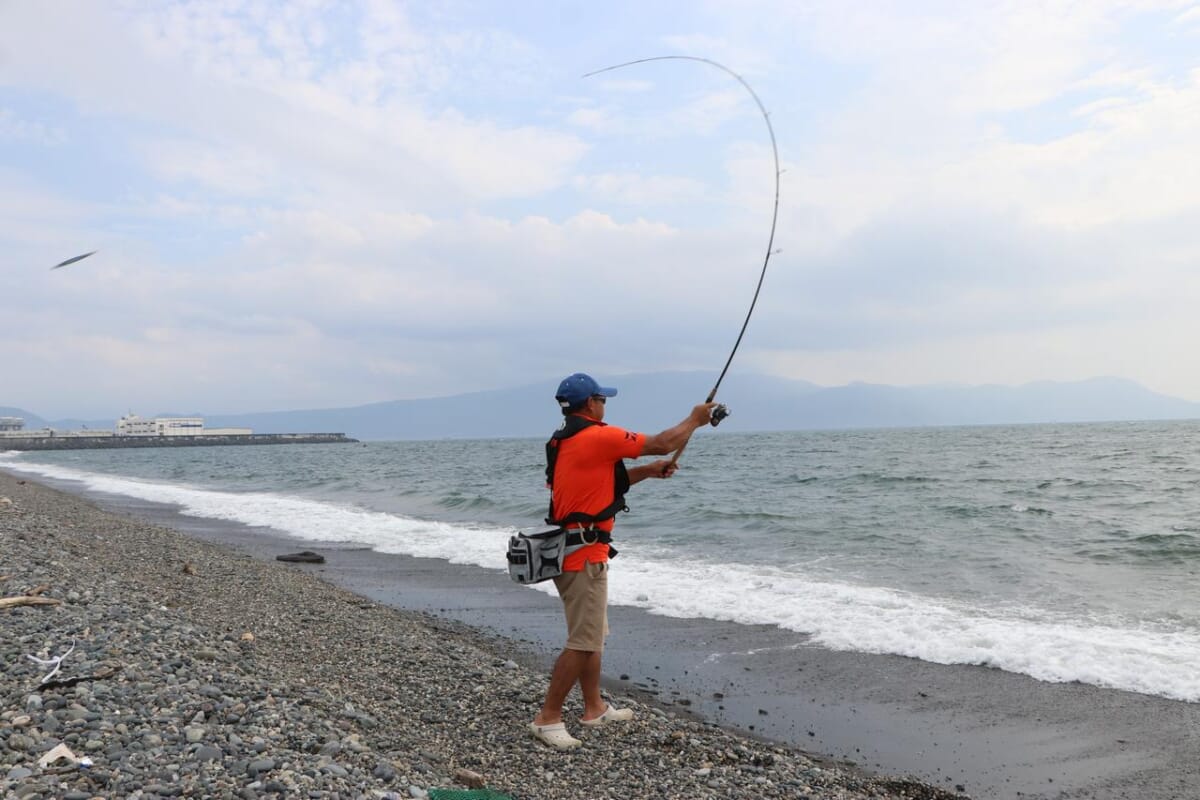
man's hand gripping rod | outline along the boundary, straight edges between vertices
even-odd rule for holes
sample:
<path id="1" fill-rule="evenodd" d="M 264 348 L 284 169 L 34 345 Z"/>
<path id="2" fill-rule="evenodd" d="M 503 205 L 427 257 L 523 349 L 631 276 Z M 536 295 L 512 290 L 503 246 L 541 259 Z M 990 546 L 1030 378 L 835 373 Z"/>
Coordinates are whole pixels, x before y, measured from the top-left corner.
<path id="1" fill-rule="evenodd" d="M 730 415 L 729 409 L 723 404 L 718 404 L 713 408 L 710 423 L 715 428 L 725 418 Z M 669 470 L 675 468 L 682 453 L 690 440 L 690 434 L 688 438 L 673 455 L 669 463 L 664 469 L 664 474 Z M 715 386 L 714 391 L 709 395 L 705 402 L 707 403 L 712 402 L 715 395 Z"/>

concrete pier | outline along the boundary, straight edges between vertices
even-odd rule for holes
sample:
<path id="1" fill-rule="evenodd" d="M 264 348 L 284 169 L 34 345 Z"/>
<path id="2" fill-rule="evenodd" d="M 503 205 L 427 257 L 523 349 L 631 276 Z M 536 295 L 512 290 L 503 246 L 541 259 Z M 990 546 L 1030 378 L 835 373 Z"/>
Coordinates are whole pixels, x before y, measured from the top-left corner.
<path id="1" fill-rule="evenodd" d="M 275 434 L 205 435 L 141 436 L 83 436 L 79 435 L 57 436 L 0 437 L 0 450 L 31 451 L 159 447 L 301 444 L 352 443 L 359 441 L 340 433 L 279 433 Z"/>

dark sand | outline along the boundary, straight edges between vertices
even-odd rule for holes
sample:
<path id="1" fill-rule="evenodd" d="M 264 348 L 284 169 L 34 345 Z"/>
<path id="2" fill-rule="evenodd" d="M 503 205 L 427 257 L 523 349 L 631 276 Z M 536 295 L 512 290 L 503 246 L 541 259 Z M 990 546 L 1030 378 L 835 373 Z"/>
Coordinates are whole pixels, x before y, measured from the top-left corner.
<path id="1" fill-rule="evenodd" d="M 1200 705 L 1077 684 L 1050 684 L 984 667 L 938 665 L 901 657 L 834 652 L 805 644 L 803 636 L 770 627 L 661 617 L 633 608 L 611 608 L 612 635 L 604 657 L 606 678 L 626 691 L 638 690 L 688 712 L 767 739 L 793 744 L 814 754 L 853 763 L 874 773 L 906 775 L 978 798 L 1200 798 Z M 302 549 L 318 550 L 328 558 L 323 566 L 294 565 L 348 590 L 395 607 L 434 612 L 510 639 L 527 660 L 547 667 L 563 640 L 560 606 L 553 597 L 517 586 L 497 571 L 295 540 L 274 531 L 179 515 L 172 507 L 103 494 L 87 493 L 99 505 L 212 541 L 233 545 L 263 560 Z M 37 479 L 80 495 L 79 484 Z"/>

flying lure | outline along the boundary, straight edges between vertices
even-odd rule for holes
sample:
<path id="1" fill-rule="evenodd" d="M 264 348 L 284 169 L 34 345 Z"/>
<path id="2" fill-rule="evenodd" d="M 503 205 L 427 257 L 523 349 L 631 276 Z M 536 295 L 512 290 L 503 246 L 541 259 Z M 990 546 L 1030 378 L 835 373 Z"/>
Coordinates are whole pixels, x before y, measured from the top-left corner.
<path id="1" fill-rule="evenodd" d="M 679 60 L 697 62 L 717 68 L 737 80 L 751 96 L 760 111 L 766 125 L 771 144 L 774 163 L 774 203 L 769 236 L 762 267 L 748 312 L 731 351 L 714 386 L 704 402 L 713 402 L 745 333 L 759 296 L 771 256 L 779 251 L 774 249 L 774 239 L 776 230 L 780 195 L 780 170 L 777 142 L 769 114 L 756 92 L 740 75 L 718 62 L 702 57 L 678 55 L 645 58 L 618 64 L 588 73 L 582 77 L 587 77 L 632 66 L 656 61 Z M 723 404 L 718 404 L 713 410 L 712 425 L 717 426 L 730 412 Z M 672 457 L 671 464 L 676 463 L 687 442 Z"/>
<path id="2" fill-rule="evenodd" d="M 52 270 L 67 266 L 82 260 L 99 251 L 90 251 L 90 252 L 68 259 L 50 268 Z"/>

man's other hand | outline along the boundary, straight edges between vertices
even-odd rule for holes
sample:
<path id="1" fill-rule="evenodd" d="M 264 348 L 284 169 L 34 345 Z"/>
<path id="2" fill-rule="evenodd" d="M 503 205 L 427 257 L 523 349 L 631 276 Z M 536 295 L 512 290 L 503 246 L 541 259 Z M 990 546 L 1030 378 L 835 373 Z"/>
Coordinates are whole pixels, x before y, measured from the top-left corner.
<path id="1" fill-rule="evenodd" d="M 654 477 L 666 479 L 673 476 L 678 468 L 677 463 L 671 460 L 658 460 L 648 465 L 650 468 L 650 474 Z"/>

